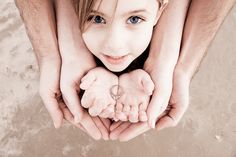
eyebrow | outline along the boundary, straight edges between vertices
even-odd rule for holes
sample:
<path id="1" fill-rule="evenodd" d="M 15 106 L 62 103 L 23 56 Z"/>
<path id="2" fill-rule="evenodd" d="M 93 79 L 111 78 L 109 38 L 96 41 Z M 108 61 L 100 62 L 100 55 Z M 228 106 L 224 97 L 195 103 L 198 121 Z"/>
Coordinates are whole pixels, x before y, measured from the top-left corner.
<path id="1" fill-rule="evenodd" d="M 130 15 L 128 14 L 141 13 L 142 12 L 150 14 L 150 12 L 146 9 L 137 9 L 139 10 L 134 10 L 127 13 L 124 13 L 123 16 Z M 91 13 L 98 14 L 102 16 L 106 17 L 107 15 L 99 11 L 95 10 L 91 10 Z"/>

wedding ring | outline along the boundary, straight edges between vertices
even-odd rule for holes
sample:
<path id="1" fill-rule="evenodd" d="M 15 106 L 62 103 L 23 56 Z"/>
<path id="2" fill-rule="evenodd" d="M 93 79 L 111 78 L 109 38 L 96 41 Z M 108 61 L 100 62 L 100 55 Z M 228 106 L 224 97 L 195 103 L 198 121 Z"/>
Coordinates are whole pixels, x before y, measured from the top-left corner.
<path id="1" fill-rule="evenodd" d="M 110 89 L 110 94 L 113 99 L 117 101 L 123 94 L 123 91 L 121 86 L 117 85 L 113 85 Z"/>

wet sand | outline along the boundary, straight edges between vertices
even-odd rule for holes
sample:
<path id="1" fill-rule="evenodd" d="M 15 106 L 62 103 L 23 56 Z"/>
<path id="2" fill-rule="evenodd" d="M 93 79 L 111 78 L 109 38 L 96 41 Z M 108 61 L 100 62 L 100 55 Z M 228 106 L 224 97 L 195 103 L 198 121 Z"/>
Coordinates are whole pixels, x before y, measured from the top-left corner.
<path id="1" fill-rule="evenodd" d="M 155 131 L 150 131 L 128 142 L 122 143 L 115 141 L 95 141 L 78 129 L 67 123 L 59 130 L 54 129 L 51 119 L 38 94 L 38 90 L 39 72 L 35 57 L 18 12 L 12 0 L 2 0 L 0 3 L 1 16 L 0 14 L 0 103 L 1 107 L 0 112 L 0 157 L 50 157 L 54 156 L 59 157 L 70 157 L 74 156 L 85 157 L 145 157 L 220 157 L 236 157 L 236 50 L 236 5 L 231 11 L 210 47 L 199 71 L 192 81 L 190 92 L 190 105 L 186 113 L 177 127 L 173 128 L 169 128 L 159 132 Z"/>

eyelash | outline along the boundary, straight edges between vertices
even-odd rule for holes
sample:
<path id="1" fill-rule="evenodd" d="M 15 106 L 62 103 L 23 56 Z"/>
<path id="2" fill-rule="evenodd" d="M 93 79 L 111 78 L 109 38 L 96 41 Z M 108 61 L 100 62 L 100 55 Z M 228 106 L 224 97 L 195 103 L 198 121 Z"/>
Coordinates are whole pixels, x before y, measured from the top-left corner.
<path id="1" fill-rule="evenodd" d="M 105 20 L 102 16 L 98 15 L 90 15 L 87 20 L 88 21 L 89 21 L 93 20 L 92 23 L 97 24 L 106 24 L 106 22 L 102 23 L 96 23 L 94 20 L 96 17 L 96 16 L 100 16 L 105 22 Z M 135 24 L 132 25 L 136 25 L 146 20 L 138 16 L 132 16 L 128 18 L 129 19 L 134 18 L 132 17 L 136 17 L 140 20 L 142 21 L 140 22 L 139 22 Z M 131 24 L 133 23 L 129 23 L 127 24 Z"/>

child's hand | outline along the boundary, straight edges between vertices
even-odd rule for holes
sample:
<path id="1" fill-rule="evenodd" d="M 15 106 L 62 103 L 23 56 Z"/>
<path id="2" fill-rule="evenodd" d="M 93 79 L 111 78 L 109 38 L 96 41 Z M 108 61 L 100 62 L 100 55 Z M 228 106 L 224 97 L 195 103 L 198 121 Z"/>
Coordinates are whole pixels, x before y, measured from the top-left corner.
<path id="1" fill-rule="evenodd" d="M 89 71 L 81 80 L 80 88 L 84 90 L 86 90 L 85 91 L 82 97 L 81 102 L 82 106 L 89 109 L 89 114 L 92 116 L 98 116 L 98 115 L 103 118 L 113 118 L 114 116 L 114 112 L 116 101 L 111 97 L 110 90 L 113 85 L 117 85 L 118 83 L 118 77 L 107 70 L 103 68 L 99 67 Z"/>
<path id="2" fill-rule="evenodd" d="M 157 121 L 156 126 L 157 130 L 159 130 L 163 129 L 167 127 L 171 127 L 176 126 L 182 117 L 186 110 L 189 104 L 189 85 L 190 81 L 189 77 L 186 77 L 182 75 L 176 74 L 174 75 L 173 88 L 172 93 L 169 102 L 169 104 L 165 111 L 159 116 L 159 120 Z M 132 123 L 128 122 L 124 122 L 118 121 L 120 122 L 113 123 L 110 128 L 110 139 L 114 140 L 118 139 L 121 141 L 127 141 L 132 139 L 139 135 L 140 135 L 149 130 L 150 130 L 150 128 L 147 122 Z"/>
<path id="3" fill-rule="evenodd" d="M 116 118 L 120 120 L 125 121 L 129 120 L 129 121 L 134 123 L 140 121 L 147 121 L 147 117 L 146 110 L 149 103 L 150 97 L 151 96 L 154 89 L 154 85 L 149 75 L 145 71 L 141 69 L 138 69 L 131 72 L 127 73 L 124 74 L 119 77 L 119 85 L 121 89 L 122 94 L 120 98 L 117 100 L 116 111 Z"/>

